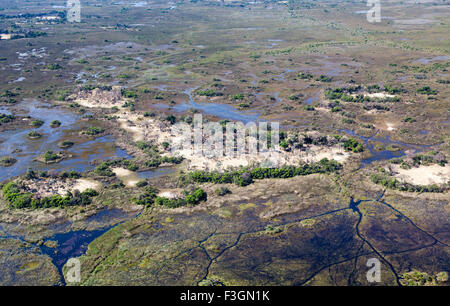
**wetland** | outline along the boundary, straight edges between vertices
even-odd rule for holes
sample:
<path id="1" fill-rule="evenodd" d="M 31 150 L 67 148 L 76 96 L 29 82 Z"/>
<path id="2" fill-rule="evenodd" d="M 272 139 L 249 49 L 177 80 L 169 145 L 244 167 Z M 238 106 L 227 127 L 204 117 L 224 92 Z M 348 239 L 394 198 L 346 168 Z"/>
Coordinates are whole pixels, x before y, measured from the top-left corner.
<path id="1" fill-rule="evenodd" d="M 15 0 L 0 5 L 0 285 L 191 285 L 364 286 L 447 285 L 450 268 L 450 201 L 449 38 L 450 8 L 438 0 L 421 3 L 383 3 L 383 17 L 378 24 L 366 21 L 366 4 L 352 1 L 171 1 L 155 1 L 132 3 L 95 0 L 83 3 L 81 23 L 68 22 L 63 1 L 22 2 Z M 171 131 L 177 122 L 192 126 L 194 116 L 201 114 L 204 122 L 280 123 L 279 143 L 272 144 L 279 155 L 278 166 L 267 168 L 260 157 L 207 157 L 171 150 L 178 136 Z M 366 262 L 371 258 L 381 261 L 381 283 L 368 283 Z M 73 257 L 81 262 L 81 282 L 67 282 L 67 261 Z M 205 135 L 202 146 L 211 140 Z"/>

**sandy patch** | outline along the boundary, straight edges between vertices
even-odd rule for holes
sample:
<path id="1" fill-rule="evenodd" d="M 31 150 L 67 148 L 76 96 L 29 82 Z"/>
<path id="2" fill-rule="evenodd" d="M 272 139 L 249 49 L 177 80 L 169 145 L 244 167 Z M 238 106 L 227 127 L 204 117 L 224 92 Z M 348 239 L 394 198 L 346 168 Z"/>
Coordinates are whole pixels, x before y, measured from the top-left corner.
<path id="1" fill-rule="evenodd" d="M 363 96 L 367 96 L 371 98 L 381 99 L 388 98 L 393 98 L 396 96 L 394 95 L 383 93 L 369 93 L 371 94 L 366 94 Z"/>
<path id="2" fill-rule="evenodd" d="M 378 122 L 380 123 L 375 123 L 374 125 L 377 129 L 387 131 L 393 131 L 397 129 L 397 124 L 392 122 Z"/>
<path id="3" fill-rule="evenodd" d="M 396 174 L 394 176 L 403 181 L 411 184 L 418 185 L 444 184 L 450 181 L 450 166 L 448 165 L 444 167 L 435 164 L 427 166 L 422 166 L 415 168 L 407 169 L 403 169 L 398 165 L 393 165 L 393 169 Z"/>
<path id="4" fill-rule="evenodd" d="M 244 154 L 240 156 L 231 157 L 229 156 L 209 158 L 194 155 L 188 150 L 179 151 L 178 154 L 186 159 L 185 163 L 187 170 L 208 170 L 206 171 L 233 169 L 241 167 L 256 166 L 265 166 L 269 167 L 273 166 L 278 167 L 290 165 L 297 165 L 301 162 L 309 163 L 313 162 L 317 162 L 324 158 L 341 162 L 345 162 L 351 155 L 351 153 L 345 151 L 342 147 L 338 146 L 327 147 L 314 145 L 307 148 L 303 151 L 298 149 L 288 152 L 281 150 L 276 151 L 275 154 L 266 153 L 252 154 Z"/>
<path id="5" fill-rule="evenodd" d="M 319 161 L 324 158 L 330 159 L 331 160 L 335 160 L 339 162 L 344 162 L 347 158 L 351 156 L 351 153 L 348 152 L 343 149 L 345 148 L 339 147 L 326 147 L 326 148 L 315 146 L 317 147 L 313 147 L 311 151 L 305 157 L 301 156 L 303 161 L 310 161 L 315 162 Z"/>
<path id="6" fill-rule="evenodd" d="M 156 144 L 161 144 L 162 142 L 166 142 L 170 143 L 172 138 L 174 135 L 171 136 L 171 128 L 166 123 L 162 122 L 149 118 L 144 117 L 138 114 L 134 114 L 125 111 L 115 116 L 119 116 L 117 120 L 119 123 L 121 128 L 131 135 L 135 142 L 140 141 L 153 142 Z"/>
<path id="7" fill-rule="evenodd" d="M 392 131 L 395 130 L 395 127 L 393 123 L 386 123 L 387 129 L 388 131 Z"/>
<path id="8" fill-rule="evenodd" d="M 76 180 L 62 180 L 52 178 L 44 180 L 35 179 L 24 181 L 24 187 L 26 192 L 31 192 L 39 197 L 47 197 L 57 195 L 65 196 L 69 190 L 72 192 L 75 190 L 82 192 L 89 188 L 94 189 L 98 191 L 102 187 L 102 183 L 93 180 L 80 178 Z"/>
<path id="9" fill-rule="evenodd" d="M 86 179 L 78 179 L 75 181 L 75 185 L 72 188 L 72 190 L 78 189 L 81 193 L 87 189 L 93 189 L 98 191 L 102 186 L 102 183 L 97 181 Z"/>
<path id="10" fill-rule="evenodd" d="M 145 140 L 145 130 L 144 126 L 137 125 L 133 123 L 128 119 L 118 119 L 119 124 L 120 122 L 120 127 L 132 135 L 134 141 L 141 141 Z"/>
<path id="11" fill-rule="evenodd" d="M 162 190 L 157 196 L 171 199 L 180 198 L 182 197 L 182 191 L 180 190 Z"/>
<path id="12" fill-rule="evenodd" d="M 128 187 L 134 187 L 140 180 L 136 172 L 131 171 L 127 169 L 118 167 L 119 168 L 112 168 L 112 170 L 121 181 Z"/>
<path id="13" fill-rule="evenodd" d="M 245 154 L 233 157 L 229 156 L 212 157 L 204 156 L 195 156 L 191 150 L 178 150 L 175 155 L 184 157 L 187 170 L 205 170 L 209 171 L 252 166 L 253 165 L 270 166 L 297 165 L 301 162 L 317 162 L 324 158 L 333 159 L 340 162 L 344 162 L 351 154 L 345 151 L 341 146 L 337 145 L 332 147 L 324 146 L 315 146 L 313 145 L 303 150 L 294 150 L 291 152 L 285 152 L 278 147 L 275 156 L 272 154 Z M 138 113 L 131 113 L 128 109 L 123 109 L 120 113 L 116 113 L 117 121 L 122 129 L 131 135 L 134 141 L 143 141 L 152 143 L 156 145 L 160 145 L 164 142 L 171 144 L 180 144 L 184 139 L 181 132 L 174 129 L 166 122 L 157 120 L 153 118 L 144 117 Z M 107 97 L 114 89 L 119 96 L 120 92 L 120 87 L 113 87 L 112 91 L 106 91 L 98 89 L 91 92 L 79 92 L 77 96 L 88 95 L 82 99 L 78 103 L 90 107 L 110 107 L 119 101 L 117 96 L 115 102 L 109 101 Z M 140 180 L 136 173 L 123 168 L 116 168 L 112 170 L 127 186 L 132 187 Z M 100 101 L 95 98 L 98 97 Z"/>
<path id="14" fill-rule="evenodd" d="M 111 90 L 105 90 L 98 88 L 91 91 L 80 91 L 75 94 L 71 96 L 74 100 L 77 103 L 84 107 L 91 108 L 110 108 L 114 106 L 120 107 L 127 101 L 122 98 L 121 90 L 121 86 L 113 86 Z"/>

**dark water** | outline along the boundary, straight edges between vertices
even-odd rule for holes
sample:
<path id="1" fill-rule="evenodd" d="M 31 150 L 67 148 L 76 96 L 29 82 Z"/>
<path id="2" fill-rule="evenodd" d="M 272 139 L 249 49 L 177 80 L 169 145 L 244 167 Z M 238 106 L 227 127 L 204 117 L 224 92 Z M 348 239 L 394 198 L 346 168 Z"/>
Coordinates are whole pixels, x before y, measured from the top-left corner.
<path id="1" fill-rule="evenodd" d="M 57 234 L 46 240 L 57 241 L 58 243 L 57 248 L 52 248 L 45 246 L 40 246 L 41 251 L 52 259 L 53 264 L 55 265 L 62 276 L 62 269 L 66 262 L 71 258 L 78 257 L 82 255 L 86 252 L 88 245 L 94 240 L 115 226 L 110 226 L 105 228 L 91 231 L 79 230 L 81 231 L 73 231 L 65 233 Z"/>
<path id="2" fill-rule="evenodd" d="M 61 231 L 44 239 L 44 242 L 52 241 L 57 242 L 57 246 L 54 248 L 43 245 L 31 244 L 31 249 L 38 248 L 44 254 L 49 256 L 61 275 L 61 281 L 64 285 L 64 280 L 62 272 L 62 268 L 70 258 L 78 257 L 84 254 L 91 242 L 111 229 L 128 220 L 138 217 L 141 213 L 128 213 L 114 207 L 113 209 L 105 209 L 98 212 L 94 215 L 87 218 L 83 221 L 86 226 L 93 225 L 97 227 L 92 230 L 71 230 L 73 223 L 69 222 L 52 226 L 54 231 Z M 16 234 L 10 234 L 7 229 L 0 226 L 0 238 L 14 239 L 26 242 L 23 236 Z"/>

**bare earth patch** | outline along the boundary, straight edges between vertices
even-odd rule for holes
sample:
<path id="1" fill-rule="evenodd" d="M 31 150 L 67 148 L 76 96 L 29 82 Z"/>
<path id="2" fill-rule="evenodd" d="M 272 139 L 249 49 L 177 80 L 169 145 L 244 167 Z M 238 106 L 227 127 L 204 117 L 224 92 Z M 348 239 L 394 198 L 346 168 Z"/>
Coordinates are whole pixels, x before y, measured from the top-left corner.
<path id="1" fill-rule="evenodd" d="M 443 167 L 439 165 L 434 164 L 429 166 L 422 166 L 415 168 L 407 169 L 403 169 L 399 166 L 395 164 L 394 170 L 397 174 L 394 176 L 405 182 L 416 185 L 446 184 L 450 179 L 450 166 Z"/>
<path id="2" fill-rule="evenodd" d="M 112 168 L 112 170 L 121 181 L 128 187 L 134 187 L 139 181 L 140 180 L 136 172 L 134 172 L 124 168 L 119 167 L 117 168 Z"/>
<path id="3" fill-rule="evenodd" d="M 98 191 L 102 186 L 102 182 L 101 184 L 100 182 L 87 179 L 77 179 L 74 186 L 72 187 L 74 190 L 76 189 L 80 191 L 81 192 L 85 191 L 87 189 L 93 189 Z"/>
<path id="4" fill-rule="evenodd" d="M 123 105 L 126 101 L 122 99 L 121 88 L 120 86 L 113 86 L 111 90 L 105 90 L 98 88 L 91 91 L 80 91 L 72 96 L 75 102 L 85 107 L 92 108 L 100 107 L 101 108 L 110 108 L 114 106 L 119 106 Z"/>
<path id="5" fill-rule="evenodd" d="M 57 195 L 65 196 L 68 191 L 72 191 L 77 190 L 82 192 L 89 188 L 94 189 L 98 191 L 103 185 L 99 182 L 88 179 L 84 179 L 68 180 L 46 179 L 44 180 L 41 179 L 37 180 L 30 180 L 24 181 L 25 190 L 31 192 L 39 197 L 46 197 L 50 196 Z"/>

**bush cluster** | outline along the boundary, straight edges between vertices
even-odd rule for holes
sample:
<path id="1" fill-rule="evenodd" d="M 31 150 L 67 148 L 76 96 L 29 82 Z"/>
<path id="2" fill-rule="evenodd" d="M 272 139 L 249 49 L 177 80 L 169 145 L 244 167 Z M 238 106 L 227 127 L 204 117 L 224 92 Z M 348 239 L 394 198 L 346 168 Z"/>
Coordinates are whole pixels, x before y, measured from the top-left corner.
<path id="1" fill-rule="evenodd" d="M 61 207 L 79 205 L 87 205 L 91 203 L 91 198 L 98 195 L 97 191 L 91 189 L 87 189 L 82 192 L 74 191 L 73 193 L 69 192 L 64 196 L 56 195 L 45 197 L 41 199 L 33 197 L 33 194 L 28 192 L 22 192 L 17 184 L 13 182 L 10 182 L 2 187 L 2 195 L 8 202 L 10 208 L 18 209 L 25 208 L 37 209 L 40 208 Z"/>
<path id="2" fill-rule="evenodd" d="M 185 180 L 201 183 L 205 183 L 207 182 L 219 184 L 229 183 L 233 183 L 239 186 L 246 186 L 252 183 L 254 179 L 279 178 L 289 178 L 302 175 L 307 175 L 315 173 L 330 173 L 341 169 L 342 165 L 335 161 L 324 158 L 320 162 L 309 164 L 305 164 L 298 166 L 287 166 L 280 168 L 264 168 L 260 167 L 252 169 L 245 168 L 235 171 L 221 173 L 217 172 L 195 171 L 188 173 Z"/>
<path id="3" fill-rule="evenodd" d="M 135 200 L 136 204 L 140 205 L 144 205 L 148 207 L 154 205 L 163 206 L 169 208 L 175 208 L 187 205 L 195 205 L 203 201 L 207 201 L 207 193 L 200 188 L 195 188 L 192 192 L 184 191 L 185 198 L 175 198 L 171 199 L 163 197 L 157 196 L 158 189 L 151 187 L 146 187 L 144 193 L 140 194 Z"/>

